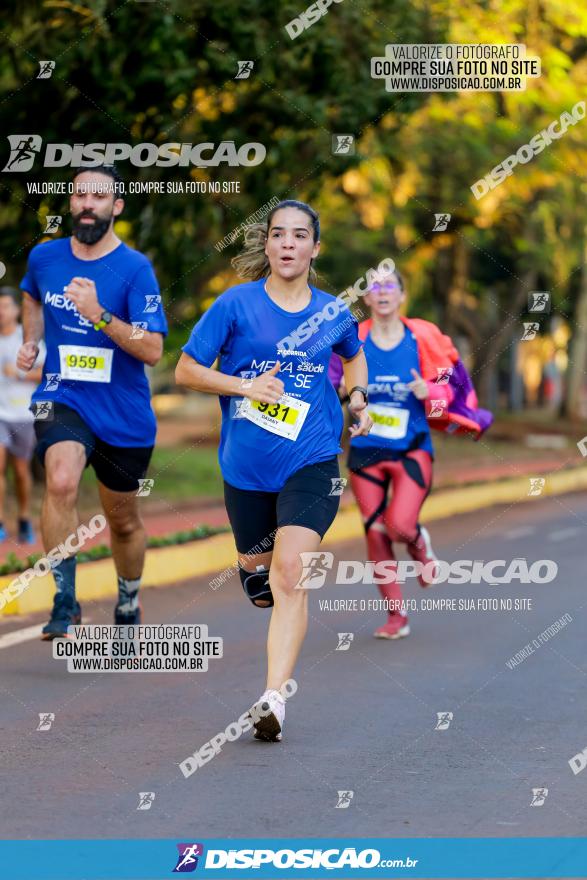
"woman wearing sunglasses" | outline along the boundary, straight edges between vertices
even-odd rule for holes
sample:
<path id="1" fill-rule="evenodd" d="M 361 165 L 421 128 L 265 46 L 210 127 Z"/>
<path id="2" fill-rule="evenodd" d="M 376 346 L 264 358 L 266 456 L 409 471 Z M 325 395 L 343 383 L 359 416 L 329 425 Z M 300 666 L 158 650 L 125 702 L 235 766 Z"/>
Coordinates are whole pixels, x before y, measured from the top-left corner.
<path id="1" fill-rule="evenodd" d="M 397 270 L 370 286 L 364 298 L 372 317 L 358 327 L 368 366 L 368 411 L 373 423 L 369 435 L 352 435 L 348 463 L 352 486 L 364 523 L 369 559 L 375 562 L 394 560 L 393 542 L 405 544 L 408 553 L 419 565 L 418 579 L 423 588 L 434 583 L 436 574 L 435 557 L 428 530 L 419 524 L 420 510 L 432 487 L 433 451 L 430 427 L 453 433 L 465 433 L 477 440 L 492 421 L 491 413 L 477 408 L 477 398 L 470 378 L 451 340 L 431 322 L 399 316 L 405 297 L 403 280 Z M 388 621 L 373 633 L 377 638 L 396 639 L 409 635 L 408 617 L 402 607 L 401 585 L 394 581 L 377 584 L 388 609 Z M 340 385 L 341 371 L 333 355 L 329 373 L 335 387 Z"/>

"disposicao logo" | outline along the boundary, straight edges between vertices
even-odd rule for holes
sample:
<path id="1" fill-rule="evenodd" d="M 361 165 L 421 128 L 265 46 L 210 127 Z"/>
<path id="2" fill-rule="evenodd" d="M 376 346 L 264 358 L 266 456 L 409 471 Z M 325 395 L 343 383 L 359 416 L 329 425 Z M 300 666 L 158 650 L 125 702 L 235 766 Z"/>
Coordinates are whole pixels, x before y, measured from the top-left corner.
<path id="1" fill-rule="evenodd" d="M 127 160 L 136 167 L 146 167 L 150 166 L 165 167 L 180 166 L 214 167 L 224 164 L 234 167 L 239 166 L 251 167 L 261 164 L 266 156 L 266 146 L 257 142 L 250 142 L 237 147 L 234 141 L 223 141 L 217 144 L 209 142 L 198 144 L 171 142 L 158 145 L 146 142 L 134 145 L 123 143 L 98 143 L 84 144 L 46 143 L 43 164 L 46 168 L 79 167 L 101 163 L 108 164 Z M 42 146 L 42 137 L 37 134 L 7 135 L 11 151 L 3 172 L 25 172 L 30 171 Z"/>
<path id="2" fill-rule="evenodd" d="M 186 873 L 195 871 L 197 867 L 199 857 L 203 855 L 204 849 L 203 844 L 199 843 L 180 843 L 176 845 L 179 853 L 176 865 L 173 870 L 174 873 Z"/>

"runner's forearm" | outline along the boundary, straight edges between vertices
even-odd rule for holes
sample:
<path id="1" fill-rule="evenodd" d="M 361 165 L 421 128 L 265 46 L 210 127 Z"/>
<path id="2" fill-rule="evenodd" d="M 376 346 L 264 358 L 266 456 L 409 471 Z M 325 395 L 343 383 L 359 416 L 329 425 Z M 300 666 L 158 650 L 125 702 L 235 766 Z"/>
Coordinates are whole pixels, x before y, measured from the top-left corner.
<path id="1" fill-rule="evenodd" d="M 33 382 L 38 383 L 42 380 L 43 370 L 42 366 L 31 370 L 27 373 L 20 377 L 24 381 L 29 383 Z"/>
<path id="2" fill-rule="evenodd" d="M 362 349 L 353 359 L 346 361 L 341 358 L 343 367 L 344 381 L 346 387 L 349 393 L 354 386 L 368 387 L 368 371 L 367 362 Z"/>
<path id="3" fill-rule="evenodd" d="M 44 325 L 42 309 L 42 304 L 38 302 L 25 291 L 23 291 L 22 308 L 23 343 L 32 342 L 38 346 L 40 341 L 43 337 L 44 331 Z"/>
<path id="4" fill-rule="evenodd" d="M 137 332 L 136 328 L 113 315 L 112 322 L 103 328 L 102 332 L 115 342 L 117 346 L 140 361 L 153 366 L 160 360 L 163 350 L 163 338 L 161 333 L 144 330 L 140 331 L 142 335 L 132 338 L 133 333 Z"/>
<path id="5" fill-rule="evenodd" d="M 241 378 L 227 375 L 198 363 L 192 358 L 183 352 L 176 369 L 175 376 L 177 384 L 196 391 L 229 396 L 246 396 L 244 392 Z"/>

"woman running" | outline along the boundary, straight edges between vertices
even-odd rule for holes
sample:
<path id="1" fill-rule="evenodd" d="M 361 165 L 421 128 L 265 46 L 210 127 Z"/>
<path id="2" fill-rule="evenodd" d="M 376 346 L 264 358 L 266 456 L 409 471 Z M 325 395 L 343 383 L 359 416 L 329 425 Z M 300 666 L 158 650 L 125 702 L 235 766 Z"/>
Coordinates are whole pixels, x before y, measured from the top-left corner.
<path id="1" fill-rule="evenodd" d="M 226 289 L 195 326 L 176 369 L 176 382 L 191 389 L 219 395 L 222 417 L 219 462 L 224 479 L 225 503 L 237 547 L 241 579 L 245 594 L 256 607 L 272 607 L 267 646 L 267 688 L 250 712 L 257 739 L 281 740 L 285 709 L 280 689 L 291 676 L 307 629 L 307 592 L 303 587 L 301 553 L 315 553 L 338 510 L 340 492 L 335 491 L 340 478 L 337 458 L 343 423 L 341 406 L 327 373 L 332 350 L 342 358 L 346 386 L 351 390 L 349 407 L 356 422 L 350 429 L 352 437 L 368 433 L 371 423 L 366 408 L 367 367 L 354 317 L 332 296 L 314 286 L 313 264 L 321 245 L 318 213 L 304 203 L 287 199 L 273 208 L 265 223 L 247 229 L 244 251 L 232 261 L 236 271 L 249 282 Z M 219 358 L 218 371 L 211 366 Z"/>
<path id="2" fill-rule="evenodd" d="M 404 284 L 398 270 L 370 286 L 365 301 L 371 312 L 371 319 L 361 323 L 359 331 L 368 365 L 368 411 L 374 423 L 369 436 L 352 436 L 348 461 L 352 488 L 362 515 L 370 561 L 394 561 L 393 542 L 403 543 L 412 559 L 421 564 L 418 580 L 423 588 L 434 584 L 436 559 L 427 529 L 419 524 L 420 510 L 432 486 L 433 448 L 429 426 L 453 433 L 467 433 L 477 439 L 492 421 L 491 413 L 479 409 L 472 383 L 450 339 L 429 321 L 400 317 L 400 309 L 405 300 Z M 396 639 L 409 635 L 410 630 L 407 616 L 402 608 L 401 585 L 395 580 L 377 584 L 389 610 L 387 622 L 373 633 L 377 638 Z M 335 387 L 340 383 L 341 371 L 333 355 L 329 373 Z"/>

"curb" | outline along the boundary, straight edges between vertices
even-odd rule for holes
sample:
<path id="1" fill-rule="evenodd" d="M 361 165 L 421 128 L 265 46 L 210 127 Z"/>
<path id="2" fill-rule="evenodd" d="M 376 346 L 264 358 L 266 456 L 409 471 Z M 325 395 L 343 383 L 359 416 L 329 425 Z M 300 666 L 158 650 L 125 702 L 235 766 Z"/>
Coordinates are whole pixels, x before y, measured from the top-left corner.
<path id="1" fill-rule="evenodd" d="M 217 573 L 236 564 L 236 553 L 232 534 L 223 534 L 177 546 L 147 551 L 143 580 L 145 588 L 167 586 L 193 577 Z M 494 483 L 438 491 L 428 498 L 423 509 L 422 522 L 429 522 L 450 516 L 474 511 L 497 504 L 529 502 L 536 496 L 528 496 L 529 478 L 525 476 Z M 112 558 L 80 565 L 77 572 L 76 594 L 81 602 L 116 597 L 117 590 L 114 564 Z M 52 575 L 34 578 L 29 589 L 0 610 L 0 618 L 13 615 L 24 615 L 51 609 L 55 587 Z M 547 480 L 539 497 L 553 496 L 587 489 L 587 465 L 553 473 Z M 362 522 L 357 507 L 353 505 L 339 513 L 324 539 L 327 545 L 363 537 Z M 19 574 L 0 577 L 0 591 L 9 585 Z"/>

